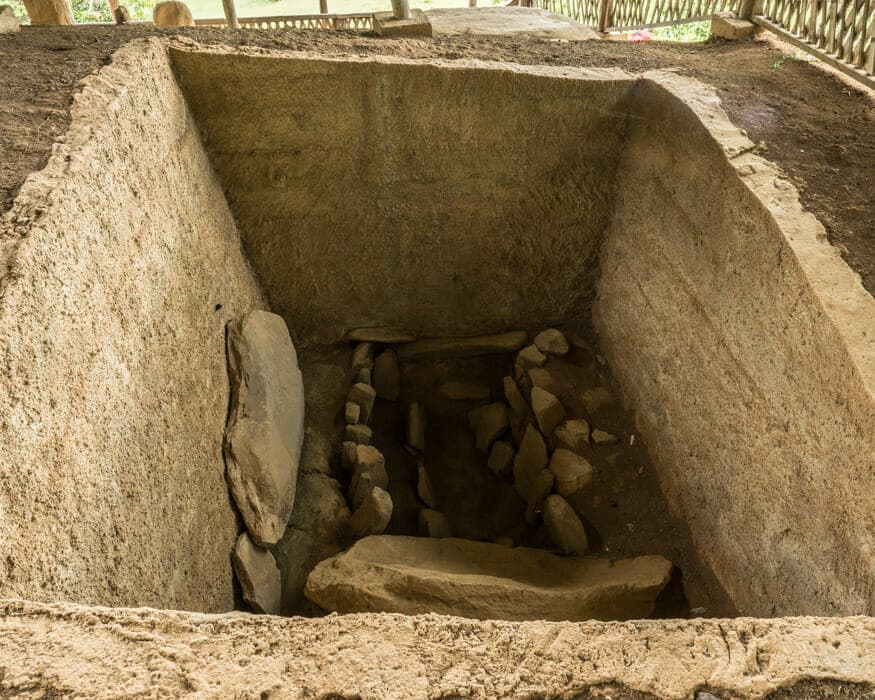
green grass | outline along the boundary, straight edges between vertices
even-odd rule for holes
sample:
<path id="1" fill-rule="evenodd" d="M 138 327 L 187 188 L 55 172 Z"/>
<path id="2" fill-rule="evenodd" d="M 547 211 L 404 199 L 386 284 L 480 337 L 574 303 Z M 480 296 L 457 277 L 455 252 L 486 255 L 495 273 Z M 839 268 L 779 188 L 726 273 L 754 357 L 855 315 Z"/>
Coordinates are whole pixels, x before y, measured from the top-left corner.
<path id="1" fill-rule="evenodd" d="M 682 42 L 686 43 L 695 42 L 704 42 L 709 38 L 711 26 L 710 20 L 693 22 L 663 27 L 655 28 L 649 31 L 652 40 L 657 41 Z"/>

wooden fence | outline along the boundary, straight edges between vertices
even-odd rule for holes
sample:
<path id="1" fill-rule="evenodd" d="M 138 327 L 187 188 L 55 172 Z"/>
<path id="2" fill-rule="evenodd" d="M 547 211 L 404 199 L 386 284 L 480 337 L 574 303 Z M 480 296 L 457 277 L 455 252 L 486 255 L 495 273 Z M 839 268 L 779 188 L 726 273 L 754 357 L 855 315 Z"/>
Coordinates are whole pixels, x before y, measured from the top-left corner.
<path id="1" fill-rule="evenodd" d="M 803 44 L 802 48 L 813 49 L 844 66 L 868 76 L 875 76 L 875 0 L 765 0 L 762 9 L 754 19 L 760 24 L 774 30 L 786 38 L 794 38 Z"/>
<path id="2" fill-rule="evenodd" d="M 567 16 L 583 24 L 595 27 L 602 31 L 637 29 L 667 25 L 683 21 L 694 21 L 707 18 L 715 12 L 737 9 L 739 0 L 532 0 L 532 5 L 551 12 Z"/>
<path id="3" fill-rule="evenodd" d="M 754 0 L 517 0 L 523 4 L 527 4 L 569 17 L 583 24 L 595 27 L 602 31 L 638 29 L 706 19 L 713 13 L 728 10 L 736 11 L 824 61 L 871 87 L 875 73 L 875 0 L 760 0 L 754 12 Z"/>
<path id="4" fill-rule="evenodd" d="M 291 28 L 300 29 L 336 29 L 369 30 L 373 29 L 373 13 L 352 13 L 350 14 L 318 14 L 237 18 L 240 28 L 265 29 Z M 227 21 L 224 17 L 214 19 L 196 19 L 194 23 L 198 26 L 227 26 Z"/>

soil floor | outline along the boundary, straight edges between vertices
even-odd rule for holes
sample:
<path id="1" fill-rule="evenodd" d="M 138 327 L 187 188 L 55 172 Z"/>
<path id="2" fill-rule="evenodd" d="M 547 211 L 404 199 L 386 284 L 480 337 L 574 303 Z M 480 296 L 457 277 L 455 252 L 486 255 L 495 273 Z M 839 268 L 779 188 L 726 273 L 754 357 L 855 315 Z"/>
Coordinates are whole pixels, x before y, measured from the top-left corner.
<path id="1" fill-rule="evenodd" d="M 617 42 L 558 42 L 533 38 L 464 36 L 388 41 L 350 32 L 286 30 L 164 29 L 129 27 L 24 28 L 20 33 L 0 35 L 0 213 L 8 209 L 26 175 L 44 166 L 54 141 L 64 133 L 69 120 L 69 108 L 78 80 L 110 61 L 113 50 L 130 40 L 148 36 L 189 35 L 206 44 L 252 45 L 275 49 L 319 51 L 329 55 L 394 54 L 412 58 L 479 59 L 530 64 L 619 67 L 634 72 L 670 68 L 714 86 L 730 119 L 763 147 L 763 155 L 780 166 L 800 190 L 804 206 L 818 218 L 851 267 L 861 274 L 865 288 L 875 294 L 875 102 L 870 92 L 855 88 L 822 67 L 790 58 L 789 47 L 763 40 L 686 45 L 659 43 L 633 44 Z"/>

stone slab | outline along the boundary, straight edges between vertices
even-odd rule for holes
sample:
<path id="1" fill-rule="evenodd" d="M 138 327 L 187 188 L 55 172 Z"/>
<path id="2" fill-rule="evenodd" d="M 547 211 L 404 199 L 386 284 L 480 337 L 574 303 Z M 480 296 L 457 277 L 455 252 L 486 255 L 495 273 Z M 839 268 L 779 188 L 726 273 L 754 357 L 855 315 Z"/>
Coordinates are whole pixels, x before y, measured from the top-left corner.
<path id="1" fill-rule="evenodd" d="M 500 334 L 468 337 L 436 338 L 424 339 L 397 347 L 400 360 L 421 360 L 469 357 L 510 352 L 514 352 L 523 346 L 527 340 L 527 335 L 525 331 L 514 331 Z"/>
<path id="2" fill-rule="evenodd" d="M 751 38 L 757 32 L 757 26 L 752 22 L 734 17 L 716 14 L 711 17 L 711 34 L 713 37 L 732 40 Z"/>
<path id="3" fill-rule="evenodd" d="M 655 598 L 669 580 L 672 564 L 660 556 L 646 556 L 615 561 L 586 557 L 558 557 L 543 550 L 520 547 L 516 548 L 455 538 L 438 539 L 390 536 L 367 537 L 345 552 L 319 564 L 309 576 L 304 595 L 323 609 L 342 613 L 365 612 L 398 612 L 407 614 L 440 613 L 480 619 L 531 620 L 637 619 L 651 614 Z"/>
<path id="4" fill-rule="evenodd" d="M 396 19 L 392 12 L 382 12 L 374 13 L 373 24 L 375 33 L 379 36 L 386 38 L 431 37 L 433 33 L 431 23 L 423 10 L 413 9 L 409 18 L 401 19 Z"/>

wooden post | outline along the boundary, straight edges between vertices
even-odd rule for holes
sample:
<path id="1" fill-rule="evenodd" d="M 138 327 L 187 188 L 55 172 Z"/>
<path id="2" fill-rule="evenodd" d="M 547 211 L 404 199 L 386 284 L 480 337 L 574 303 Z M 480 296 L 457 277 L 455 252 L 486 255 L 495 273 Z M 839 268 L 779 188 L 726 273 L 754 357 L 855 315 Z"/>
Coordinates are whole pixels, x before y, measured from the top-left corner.
<path id="1" fill-rule="evenodd" d="M 23 0 L 32 25 L 70 25 L 74 24 L 71 8 L 67 0 Z"/>
<path id="2" fill-rule="evenodd" d="M 599 0 L 598 13 L 598 24 L 597 29 L 599 33 L 604 33 L 608 25 L 609 7 L 610 0 Z"/>
<path id="3" fill-rule="evenodd" d="M 746 20 L 751 20 L 753 13 L 754 8 L 755 0 L 741 0 L 740 7 L 738 15 L 739 19 Z"/>
<path id="4" fill-rule="evenodd" d="M 392 0 L 393 13 L 395 19 L 409 19 L 410 17 L 409 0 Z"/>
<path id="5" fill-rule="evenodd" d="M 468 2 L 468 6 L 471 8 L 476 8 L 477 6 L 477 0 L 469 0 Z"/>
<path id="6" fill-rule="evenodd" d="M 321 0 L 319 1 L 320 9 L 320 13 L 323 14 L 327 14 L 328 12 L 328 7 L 327 0 Z"/>
<path id="7" fill-rule="evenodd" d="M 108 3 L 110 11 L 110 15 L 114 18 L 116 9 L 120 6 L 118 0 L 108 0 Z"/>
<path id="8" fill-rule="evenodd" d="M 239 22 L 237 16 L 234 0 L 222 0 L 226 21 L 229 28 L 234 29 L 239 29 Z"/>

